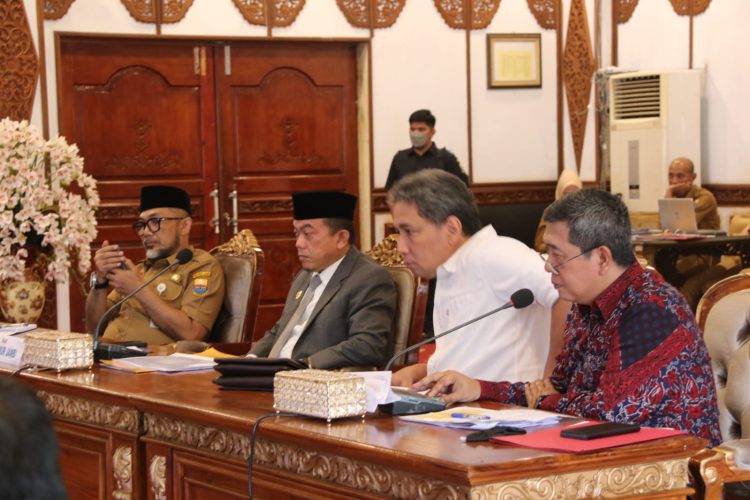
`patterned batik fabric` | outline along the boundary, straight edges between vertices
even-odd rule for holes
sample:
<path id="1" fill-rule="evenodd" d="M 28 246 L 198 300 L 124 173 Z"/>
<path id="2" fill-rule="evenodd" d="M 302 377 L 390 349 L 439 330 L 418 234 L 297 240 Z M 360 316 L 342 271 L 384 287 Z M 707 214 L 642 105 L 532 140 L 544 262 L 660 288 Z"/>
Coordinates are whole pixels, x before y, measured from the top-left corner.
<path id="1" fill-rule="evenodd" d="M 537 406 L 541 409 L 593 419 L 681 429 L 692 435 L 706 439 L 713 446 L 721 442 L 715 384 L 708 352 L 694 317 L 683 297 L 670 285 L 635 262 L 589 306 L 574 304 L 566 321 L 564 349 L 558 357 L 550 380 L 559 393 L 541 398 Z M 483 398 L 526 406 L 524 383 L 480 381 Z"/>

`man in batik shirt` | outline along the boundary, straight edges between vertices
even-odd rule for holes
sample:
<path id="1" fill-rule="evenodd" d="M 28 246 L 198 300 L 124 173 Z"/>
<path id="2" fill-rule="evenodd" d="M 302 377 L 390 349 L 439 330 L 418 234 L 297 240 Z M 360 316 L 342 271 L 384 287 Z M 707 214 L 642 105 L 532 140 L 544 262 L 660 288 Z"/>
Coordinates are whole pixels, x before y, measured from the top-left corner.
<path id="1" fill-rule="evenodd" d="M 549 378 L 526 383 L 478 381 L 453 371 L 432 374 L 415 384 L 416 389 L 430 389 L 430 395 L 439 396 L 446 402 L 490 399 L 594 419 L 656 427 L 673 427 L 705 439 L 713 446 L 720 442 L 716 391 L 709 356 L 693 314 L 679 292 L 652 272 L 645 270 L 635 261 L 630 240 L 630 227 L 627 209 L 618 196 L 594 189 L 573 193 L 550 206 L 543 215 L 548 224 L 543 238 L 549 250 L 546 267 L 561 298 L 574 302 L 566 322 L 564 347 Z"/>

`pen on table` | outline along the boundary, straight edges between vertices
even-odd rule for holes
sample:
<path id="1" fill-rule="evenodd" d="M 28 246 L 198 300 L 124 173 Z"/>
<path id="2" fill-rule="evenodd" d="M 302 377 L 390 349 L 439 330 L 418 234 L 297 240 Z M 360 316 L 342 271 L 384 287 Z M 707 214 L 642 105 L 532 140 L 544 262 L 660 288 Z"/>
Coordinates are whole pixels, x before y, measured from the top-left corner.
<path id="1" fill-rule="evenodd" d="M 451 413 L 451 418 L 459 418 L 475 420 L 490 420 L 492 416 L 486 415 L 475 414 L 467 413 Z"/>

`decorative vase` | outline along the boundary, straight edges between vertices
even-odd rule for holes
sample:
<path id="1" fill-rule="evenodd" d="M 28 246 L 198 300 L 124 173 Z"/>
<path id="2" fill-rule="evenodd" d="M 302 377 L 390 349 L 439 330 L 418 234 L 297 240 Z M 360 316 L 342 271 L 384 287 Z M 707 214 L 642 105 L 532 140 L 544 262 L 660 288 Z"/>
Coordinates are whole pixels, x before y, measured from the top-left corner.
<path id="1" fill-rule="evenodd" d="M 45 302 L 45 281 L 7 281 L 0 286 L 0 308 L 6 321 L 16 323 L 36 323 L 42 314 Z"/>

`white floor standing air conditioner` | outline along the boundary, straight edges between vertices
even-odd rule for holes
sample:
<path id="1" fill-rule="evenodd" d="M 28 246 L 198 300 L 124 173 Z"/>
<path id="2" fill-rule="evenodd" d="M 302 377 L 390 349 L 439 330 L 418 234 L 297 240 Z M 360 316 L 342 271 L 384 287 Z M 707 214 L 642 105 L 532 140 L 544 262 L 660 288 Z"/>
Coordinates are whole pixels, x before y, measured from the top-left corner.
<path id="1" fill-rule="evenodd" d="M 613 193 L 621 193 L 625 202 L 631 211 L 657 212 L 657 200 L 663 197 L 668 185 L 668 165 L 675 157 L 687 157 L 693 160 L 700 183 L 701 149 L 701 106 L 702 72 L 698 70 L 677 70 L 671 71 L 623 73 L 610 77 L 610 137 L 611 189 Z"/>

